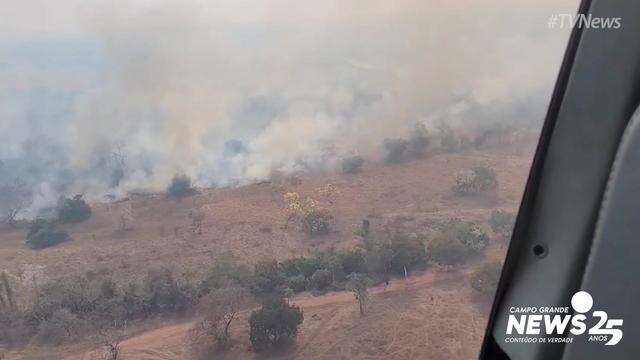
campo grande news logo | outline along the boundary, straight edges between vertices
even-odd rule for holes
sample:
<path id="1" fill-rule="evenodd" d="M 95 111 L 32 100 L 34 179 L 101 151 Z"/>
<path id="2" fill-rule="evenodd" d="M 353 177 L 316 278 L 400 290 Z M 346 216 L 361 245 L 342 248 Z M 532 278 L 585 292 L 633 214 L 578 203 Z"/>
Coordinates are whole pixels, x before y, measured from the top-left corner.
<path id="1" fill-rule="evenodd" d="M 570 314 L 570 307 L 510 307 L 505 342 L 514 343 L 571 343 L 574 338 L 567 335 L 579 336 L 584 335 L 588 336 L 587 340 L 591 342 L 603 342 L 607 345 L 615 345 L 623 338 L 623 332 L 621 328 L 623 324 L 623 319 L 609 319 L 607 312 L 596 310 L 589 315 L 598 320 L 595 325 L 587 328 L 587 316 L 593 305 L 593 298 L 587 291 L 579 291 L 572 296 L 571 303 L 574 313 Z M 546 338 L 539 335 L 552 335 Z"/>

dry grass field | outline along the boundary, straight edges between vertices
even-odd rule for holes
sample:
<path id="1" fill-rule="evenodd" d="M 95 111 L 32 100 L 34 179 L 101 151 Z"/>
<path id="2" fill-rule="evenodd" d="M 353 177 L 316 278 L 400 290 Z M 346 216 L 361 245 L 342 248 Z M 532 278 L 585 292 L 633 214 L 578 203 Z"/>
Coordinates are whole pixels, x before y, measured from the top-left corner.
<path id="1" fill-rule="evenodd" d="M 251 264 L 263 258 L 283 259 L 306 254 L 316 248 L 351 247 L 359 241 L 354 234 L 364 218 L 371 220 L 373 234 L 384 234 L 389 228 L 429 236 L 438 232 L 446 221 L 453 218 L 479 221 L 491 235 L 487 220 L 494 209 L 516 210 L 524 187 L 531 157 L 500 152 L 468 152 L 456 154 L 439 154 L 424 159 L 398 164 L 366 163 L 361 174 L 306 174 L 234 188 L 200 189 L 198 194 L 177 200 L 162 194 L 132 195 L 128 201 L 112 204 L 93 204 L 93 217 L 84 223 L 64 226 L 73 240 L 45 250 L 30 250 L 24 246 L 24 230 L 1 229 L 0 234 L 0 269 L 18 278 L 37 274 L 44 281 L 63 275 L 103 270 L 113 274 L 114 278 L 126 280 L 143 276 L 148 269 L 169 266 L 185 277 L 198 279 L 219 254 L 230 252 L 243 263 Z M 255 355 L 250 349 L 246 311 L 232 328 L 234 343 L 230 350 L 220 355 L 220 359 L 468 359 L 476 356 L 481 342 L 490 299 L 478 297 L 469 286 L 468 275 L 474 263 L 450 272 L 440 272 L 432 267 L 407 279 L 394 279 L 388 287 L 373 287 L 369 314 L 361 318 L 352 294 L 347 292 L 331 293 L 315 297 L 305 292 L 291 300 L 304 310 L 304 320 L 295 344 L 280 353 Z M 149 322 L 121 344 L 125 360 L 162 359 L 189 359 L 189 350 L 185 343 L 185 336 L 190 326 L 185 320 L 164 320 L 164 322 Z M 315 199 L 334 216 L 330 235 L 310 238 L 293 226 L 285 226 L 287 213 L 283 195 L 289 191 Z M 497 191 L 480 195 L 464 197 L 455 196 L 451 190 L 455 172 L 475 166 L 486 166 L 495 169 L 500 184 Z M 90 343 L 81 342 L 56 349 L 34 347 L 7 353 L 9 359 L 49 359 L 66 358 L 80 360 L 100 358 Z M 118 231 L 118 216 L 127 202 L 131 206 L 135 220 L 132 230 Z M 507 247 L 495 239 L 485 251 L 485 258 L 502 258 Z M 204 213 L 202 234 L 192 233 L 190 213 L 195 210 Z"/>

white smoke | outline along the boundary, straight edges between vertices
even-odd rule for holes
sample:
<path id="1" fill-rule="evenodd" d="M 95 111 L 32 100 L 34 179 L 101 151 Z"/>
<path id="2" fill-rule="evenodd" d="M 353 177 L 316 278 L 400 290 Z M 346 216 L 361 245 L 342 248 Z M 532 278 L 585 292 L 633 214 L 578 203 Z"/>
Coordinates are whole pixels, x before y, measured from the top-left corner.
<path id="1" fill-rule="evenodd" d="M 42 207 L 55 192 L 82 192 L 97 200 L 107 192 L 122 193 L 132 189 L 161 190 L 176 173 L 186 173 L 202 186 L 249 182 L 266 177 L 275 170 L 294 171 L 302 164 L 331 164 L 332 157 L 350 153 L 375 154 L 384 138 L 402 136 L 416 121 L 481 121 L 498 116 L 490 121 L 539 121 L 558 69 L 568 32 L 545 28 L 549 14 L 573 12 L 577 1 L 526 0 L 515 4 L 497 0 L 479 1 L 410 0 L 386 1 L 333 0 L 320 2 L 285 0 L 263 1 L 90 1 L 66 0 L 48 4 L 31 0 L 9 5 L 12 17 L 0 27 L 0 57 L 8 57 L 8 66 L 0 70 L 0 158 L 15 159 L 25 155 L 22 144 L 29 139 L 46 138 L 58 147 L 65 164 L 45 173 L 54 176 L 65 173 L 65 179 L 40 178 L 33 182 L 41 194 L 35 203 Z M 114 170 L 111 155 L 119 148 L 125 157 L 124 175 L 115 188 L 110 180 Z M 243 151 L 224 152 L 230 141 L 239 141 Z"/>

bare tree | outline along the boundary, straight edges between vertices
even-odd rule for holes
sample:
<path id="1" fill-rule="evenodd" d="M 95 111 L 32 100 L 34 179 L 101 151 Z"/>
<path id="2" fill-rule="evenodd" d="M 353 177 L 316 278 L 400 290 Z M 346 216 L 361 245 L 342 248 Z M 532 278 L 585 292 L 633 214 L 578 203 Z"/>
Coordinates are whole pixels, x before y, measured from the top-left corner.
<path id="1" fill-rule="evenodd" d="M 29 205 L 32 199 L 31 192 L 26 183 L 21 178 L 16 178 L 14 181 L 0 186 L 0 209 L 6 221 L 9 225 L 14 226 L 17 215 Z"/>
<path id="2" fill-rule="evenodd" d="M 359 306 L 360 315 L 364 316 L 366 312 L 366 308 L 368 304 L 369 294 L 367 289 L 370 285 L 370 281 L 364 274 L 353 273 L 347 276 L 348 281 L 347 284 L 347 288 L 353 293 L 355 298 L 358 302 Z"/>
<path id="3" fill-rule="evenodd" d="M 132 229 L 134 221 L 134 217 L 131 202 L 126 202 L 123 206 L 120 213 L 119 218 L 119 230 L 124 231 Z"/>
<path id="4" fill-rule="evenodd" d="M 202 320 L 198 321 L 191 331 L 190 335 L 192 346 L 199 356 L 206 356 L 214 350 L 225 348 L 230 338 L 229 331 L 232 323 L 237 317 L 240 311 L 248 306 L 250 297 L 246 289 L 238 286 L 229 286 L 216 290 L 204 297 L 199 306 L 199 311 L 203 316 Z"/>
<path id="5" fill-rule="evenodd" d="M 190 211 L 188 215 L 192 222 L 191 225 L 191 230 L 193 234 L 200 235 L 202 234 L 202 227 L 205 216 L 204 212 L 200 209 L 195 209 Z"/>
<path id="6" fill-rule="evenodd" d="M 117 322 L 114 328 L 109 329 L 103 328 L 99 330 L 99 344 L 103 347 L 104 351 L 103 356 L 105 360 L 122 360 L 121 344 L 125 337 L 127 324 L 125 320 L 125 322 Z"/>

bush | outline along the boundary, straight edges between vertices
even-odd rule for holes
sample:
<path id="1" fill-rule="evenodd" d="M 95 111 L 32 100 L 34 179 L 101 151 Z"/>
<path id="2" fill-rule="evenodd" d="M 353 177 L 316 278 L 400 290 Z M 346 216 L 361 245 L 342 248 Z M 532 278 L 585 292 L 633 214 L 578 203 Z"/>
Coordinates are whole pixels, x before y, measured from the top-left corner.
<path id="1" fill-rule="evenodd" d="M 473 289 L 484 295 L 492 296 L 496 289 L 499 281 L 502 264 L 496 261 L 492 262 L 486 263 L 477 268 L 471 275 L 470 280 L 470 284 Z"/>
<path id="2" fill-rule="evenodd" d="M 82 222 L 90 218 L 92 213 L 91 208 L 86 202 L 81 195 L 77 195 L 73 198 L 66 198 L 58 205 L 57 212 L 57 216 L 59 221 L 63 223 L 77 223 Z"/>
<path id="3" fill-rule="evenodd" d="M 511 237 L 516 218 L 515 214 L 506 211 L 500 210 L 494 210 L 489 219 L 489 223 L 492 229 L 495 233 L 500 235 L 506 239 L 510 239 Z"/>
<path id="4" fill-rule="evenodd" d="M 433 261 L 441 265 L 459 265 L 466 261 L 471 256 L 471 250 L 460 242 L 447 236 L 446 234 L 441 234 L 432 240 L 429 246 L 429 253 Z"/>
<path id="5" fill-rule="evenodd" d="M 36 219 L 31 225 L 27 234 L 26 245 L 33 249 L 41 249 L 53 246 L 68 240 L 70 239 L 69 235 L 63 231 L 56 230 L 53 223 L 44 219 Z"/>
<path id="6" fill-rule="evenodd" d="M 476 167 L 470 170 L 461 171 L 456 173 L 455 184 L 451 189 L 457 194 L 462 195 L 477 194 L 486 191 L 496 189 L 498 185 L 496 173 L 492 169 L 485 167 Z"/>
<path id="7" fill-rule="evenodd" d="M 184 175 L 177 175 L 173 177 L 173 178 L 167 189 L 168 194 L 174 197 L 182 197 L 190 195 L 196 192 L 192 186 L 192 181 L 188 176 Z"/>
<path id="8" fill-rule="evenodd" d="M 264 302 L 259 310 L 253 311 L 249 319 L 250 333 L 250 341 L 255 351 L 260 351 L 279 346 L 290 340 L 294 339 L 297 335 L 298 327 L 303 321 L 303 313 L 298 307 L 290 305 L 282 298 L 273 298 Z"/>
<path id="9" fill-rule="evenodd" d="M 332 275 L 330 271 L 325 269 L 320 269 L 313 274 L 311 278 L 311 284 L 312 288 L 319 291 L 323 291 L 327 289 L 332 283 Z"/>
<path id="10" fill-rule="evenodd" d="M 358 156 L 352 156 L 342 160 L 342 169 L 343 173 L 349 174 L 356 173 L 360 171 L 364 163 L 364 159 L 362 157 Z"/>
<path id="11" fill-rule="evenodd" d="M 474 251 L 479 251 L 485 248 L 487 244 L 487 236 L 486 234 L 479 225 L 473 222 L 465 221 L 459 221 L 453 225 L 450 231 L 450 236 Z"/>
<path id="12" fill-rule="evenodd" d="M 291 289 L 296 293 L 302 292 L 306 290 L 307 285 L 307 281 L 305 277 L 302 275 L 294 275 L 296 276 L 288 277 L 287 280 L 287 286 Z"/>
<path id="13" fill-rule="evenodd" d="M 383 144 L 385 150 L 385 154 L 384 158 L 386 162 L 391 163 L 396 163 L 400 162 L 404 160 L 405 153 L 409 146 L 409 142 L 404 139 L 399 138 L 397 139 L 385 139 Z"/>

